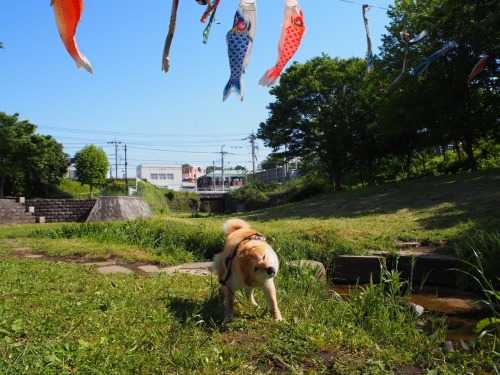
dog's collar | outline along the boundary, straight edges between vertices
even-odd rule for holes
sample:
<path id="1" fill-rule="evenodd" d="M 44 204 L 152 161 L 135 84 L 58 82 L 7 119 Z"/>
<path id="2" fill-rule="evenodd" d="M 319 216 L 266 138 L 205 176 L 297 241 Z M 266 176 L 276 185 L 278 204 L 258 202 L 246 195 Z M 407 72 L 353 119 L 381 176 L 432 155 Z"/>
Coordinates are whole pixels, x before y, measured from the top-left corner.
<path id="1" fill-rule="evenodd" d="M 257 232 L 255 233 L 250 235 L 242 239 L 235 247 L 231 255 L 226 258 L 227 267 L 227 271 L 226 275 L 224 279 L 219 281 L 222 285 L 226 285 L 226 284 L 229 279 L 231 275 L 231 268 L 232 262 L 237 253 L 237 251 L 241 243 L 245 241 L 256 240 L 260 240 L 265 241 L 266 237 Z"/>

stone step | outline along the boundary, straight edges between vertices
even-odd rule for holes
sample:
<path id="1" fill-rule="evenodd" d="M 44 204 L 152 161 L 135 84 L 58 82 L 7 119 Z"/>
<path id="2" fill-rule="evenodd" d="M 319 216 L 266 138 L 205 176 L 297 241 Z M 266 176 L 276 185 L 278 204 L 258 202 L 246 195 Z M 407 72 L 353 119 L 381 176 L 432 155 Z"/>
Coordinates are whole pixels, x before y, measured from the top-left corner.
<path id="1" fill-rule="evenodd" d="M 37 222 L 37 218 L 34 214 L 34 207 L 30 206 L 26 206 L 21 202 L 25 202 L 23 200 L 19 202 L 15 199 L 11 198 L 4 199 L 0 199 L 0 224 L 18 224 L 33 223 Z"/>

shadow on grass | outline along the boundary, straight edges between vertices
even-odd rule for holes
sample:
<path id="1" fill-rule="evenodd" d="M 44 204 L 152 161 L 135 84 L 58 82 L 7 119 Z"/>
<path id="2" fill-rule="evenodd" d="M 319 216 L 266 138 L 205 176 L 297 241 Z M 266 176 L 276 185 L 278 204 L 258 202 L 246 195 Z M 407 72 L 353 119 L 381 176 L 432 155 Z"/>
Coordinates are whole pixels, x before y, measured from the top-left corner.
<path id="1" fill-rule="evenodd" d="M 214 294 L 200 304 L 190 299 L 186 298 L 175 297 L 166 299 L 165 302 L 168 308 L 174 315 L 181 324 L 196 324 L 202 321 L 206 327 L 217 325 L 221 325 L 224 321 L 224 310 L 223 299 L 218 294 Z"/>
<path id="2" fill-rule="evenodd" d="M 449 228 L 461 223 L 470 222 L 471 230 L 462 235 L 467 236 L 477 229 L 481 229 L 490 232 L 500 227 L 500 192 L 498 188 L 500 180 L 500 168 L 481 172 L 467 173 L 429 178 L 423 178 L 361 189 L 341 192 L 334 192 L 295 204 L 291 204 L 259 211 L 246 213 L 244 217 L 254 221 L 267 222 L 277 219 L 290 219 L 313 218 L 324 220 L 339 218 L 359 218 L 369 216 L 395 214 L 402 210 L 408 210 L 415 212 L 421 228 L 428 230 L 437 230 Z"/>

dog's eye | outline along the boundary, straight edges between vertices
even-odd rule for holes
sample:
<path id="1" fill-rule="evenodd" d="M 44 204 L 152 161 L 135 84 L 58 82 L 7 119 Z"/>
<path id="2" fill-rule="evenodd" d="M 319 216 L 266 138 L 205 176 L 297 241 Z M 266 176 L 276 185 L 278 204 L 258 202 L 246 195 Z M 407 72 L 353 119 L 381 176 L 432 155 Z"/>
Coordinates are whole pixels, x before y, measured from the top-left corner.
<path id="1" fill-rule="evenodd" d="M 257 266 L 254 267 L 255 272 L 257 272 L 259 269 L 259 267 Z"/>
<path id="2" fill-rule="evenodd" d="M 265 254 L 263 257 L 263 260 L 265 260 Z"/>

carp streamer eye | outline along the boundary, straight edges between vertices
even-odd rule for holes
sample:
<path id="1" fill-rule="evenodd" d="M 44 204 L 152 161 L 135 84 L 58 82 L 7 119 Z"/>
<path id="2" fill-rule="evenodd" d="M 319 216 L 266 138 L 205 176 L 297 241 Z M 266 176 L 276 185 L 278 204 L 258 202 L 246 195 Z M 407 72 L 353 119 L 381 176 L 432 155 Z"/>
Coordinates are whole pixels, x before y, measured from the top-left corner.
<path id="1" fill-rule="evenodd" d="M 242 21 L 240 21 L 237 26 L 238 30 L 240 30 L 241 31 L 246 29 L 246 24 L 247 26 L 246 22 Z"/>

